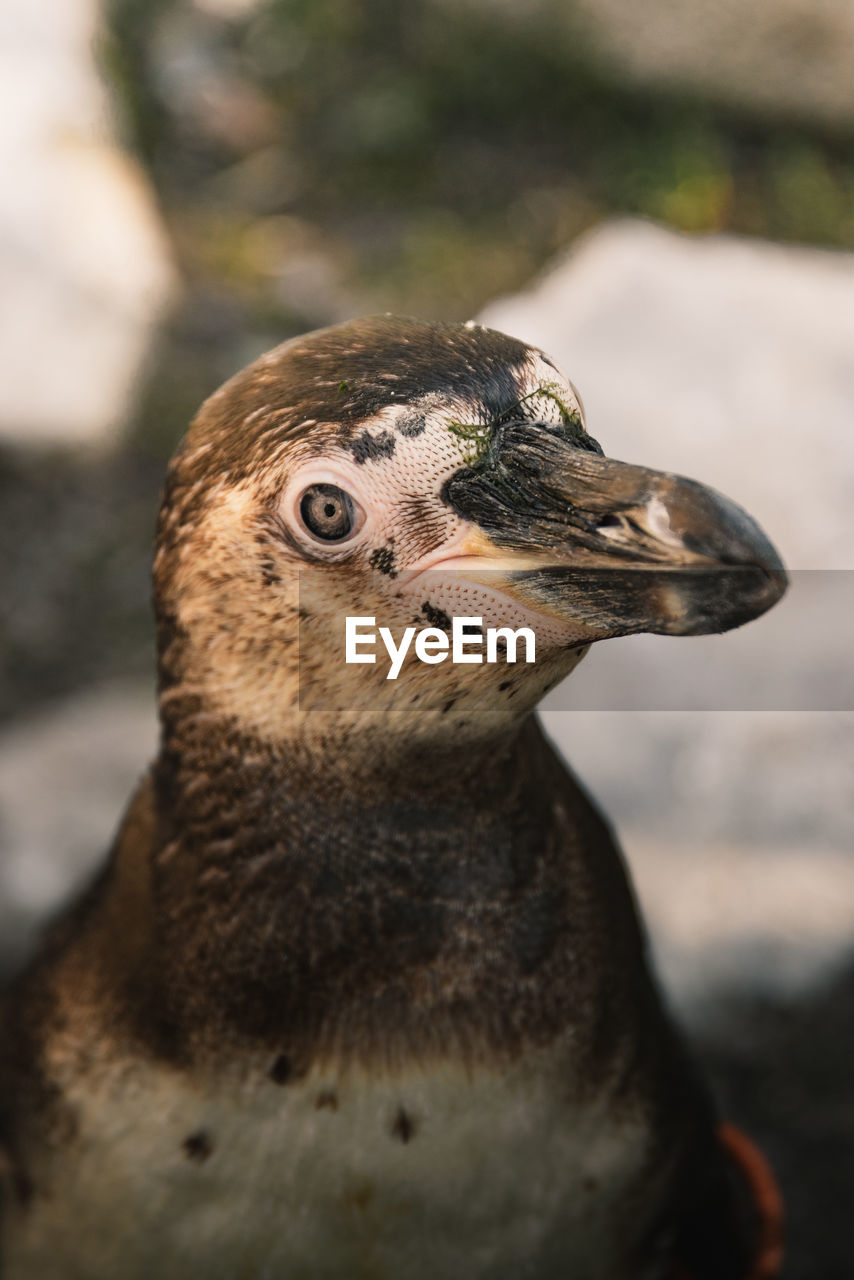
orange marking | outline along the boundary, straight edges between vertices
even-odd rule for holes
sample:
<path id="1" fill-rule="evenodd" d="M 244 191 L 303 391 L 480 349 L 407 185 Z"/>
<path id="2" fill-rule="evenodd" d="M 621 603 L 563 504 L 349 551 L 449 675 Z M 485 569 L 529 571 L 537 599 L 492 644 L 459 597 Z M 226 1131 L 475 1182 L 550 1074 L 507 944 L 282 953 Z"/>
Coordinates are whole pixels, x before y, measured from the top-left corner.
<path id="1" fill-rule="evenodd" d="M 745 1280 L 775 1280 L 781 1269 L 784 1251 L 783 1242 L 784 1209 L 782 1197 L 777 1181 L 766 1159 L 754 1143 L 736 1125 L 722 1121 L 717 1130 L 719 1141 L 742 1175 L 749 1190 L 756 1210 L 758 1222 L 758 1242 L 756 1258 Z"/>
<path id="2" fill-rule="evenodd" d="M 745 1183 L 756 1212 L 758 1237 L 755 1257 L 743 1280 L 775 1280 L 779 1276 L 784 1254 L 783 1238 L 784 1212 L 783 1200 L 778 1184 L 769 1164 L 757 1146 L 736 1126 L 728 1122 L 721 1122 L 717 1129 L 718 1140 Z M 677 1264 L 671 1280 L 692 1280 L 690 1273 Z"/>

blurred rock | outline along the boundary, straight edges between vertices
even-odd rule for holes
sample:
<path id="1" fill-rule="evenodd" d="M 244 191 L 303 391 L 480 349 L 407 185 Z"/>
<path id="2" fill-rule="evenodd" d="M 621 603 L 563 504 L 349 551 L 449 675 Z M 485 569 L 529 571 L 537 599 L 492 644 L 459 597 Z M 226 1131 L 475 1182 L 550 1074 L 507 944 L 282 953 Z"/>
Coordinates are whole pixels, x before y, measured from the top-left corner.
<path id="1" fill-rule="evenodd" d="M 681 1006 L 682 1015 L 699 1024 L 710 1005 L 724 994 L 750 991 L 754 996 L 791 1000 L 804 998 L 834 975 L 854 955 L 854 861 L 847 853 L 798 848 L 773 853 L 748 845 L 671 845 L 628 830 L 624 841 L 658 969 L 670 996 Z"/>
<path id="2" fill-rule="evenodd" d="M 0 162 L 5 178 L 0 189 L 0 342 L 4 357 L 4 375 L 0 389 L 0 435 L 24 443 L 96 441 L 110 436 L 121 424 L 155 324 L 175 286 L 164 234 L 149 186 L 138 166 L 117 147 L 107 92 L 99 76 L 92 50 L 98 36 L 97 0 L 58 4 L 51 0 L 6 0 L 0 13 Z"/>
<path id="3" fill-rule="evenodd" d="M 692 846 L 732 843 L 779 849 L 815 847 L 850 851 L 854 817 L 850 762 L 854 759 L 854 716 L 840 713 L 623 711 L 543 712 L 544 726 L 619 829 L 630 827 L 649 838 Z M 622 663 L 630 668 L 634 637 L 612 644 Z M 566 684 L 583 680 L 583 667 Z"/>
<path id="4" fill-rule="evenodd" d="M 149 686 L 118 684 L 88 692 L 30 720 L 10 726 L 0 737 L 0 965 L 7 965 L 27 949 L 39 924 L 80 886 L 105 857 L 131 790 L 153 755 L 157 741 L 153 694 Z"/>
<path id="5" fill-rule="evenodd" d="M 804 997 L 850 960 L 854 951 L 854 860 L 850 841 L 854 823 L 851 764 L 854 753 L 854 716 L 837 713 L 655 712 L 543 712 L 544 727 L 609 818 L 630 866 L 660 972 L 669 993 L 696 1025 L 702 1022 L 711 1001 L 740 993 L 785 1000 Z M 629 669 L 633 639 L 613 643 Z M 566 684 L 582 679 L 583 667 Z"/>
<path id="6" fill-rule="evenodd" d="M 848 127 L 854 122 L 854 7 L 845 0 L 760 0 L 748 7 L 720 0 L 647 0 L 643 5 L 630 0 L 544 0 L 522 5 L 505 0 L 466 0 L 472 6 L 492 13 L 506 24 L 523 23 L 529 32 L 533 24 L 549 41 L 563 43 L 576 57 L 580 48 L 622 79 L 640 85 L 684 91 L 761 113 Z"/>

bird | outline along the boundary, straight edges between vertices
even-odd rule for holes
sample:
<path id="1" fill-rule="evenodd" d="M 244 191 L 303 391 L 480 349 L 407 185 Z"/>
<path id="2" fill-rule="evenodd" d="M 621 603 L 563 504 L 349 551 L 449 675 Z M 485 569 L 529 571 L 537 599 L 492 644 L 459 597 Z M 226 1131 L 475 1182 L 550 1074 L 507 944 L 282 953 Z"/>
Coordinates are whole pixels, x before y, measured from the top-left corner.
<path id="1" fill-rule="evenodd" d="M 728 630 L 761 615 L 784 594 L 786 573 L 769 539 L 739 506 L 698 482 L 608 458 L 588 430 L 580 394 L 545 353 L 482 325 L 381 315 L 348 321 L 288 340 L 233 376 L 201 406 L 167 471 L 153 565 L 161 736 L 157 756 L 130 801 L 107 859 L 84 892 L 48 927 L 34 958 L 3 994 L 0 1045 L 0 1272 L 5 1280 L 436 1280 L 745 1280 L 759 1274 L 754 1206 L 723 1143 L 713 1098 L 656 986 L 628 875 L 611 827 L 545 736 L 534 708 L 598 640 L 641 632 L 686 636 Z M 344 660 L 347 618 L 426 635 L 433 662 L 408 655 L 394 679 L 376 646 L 358 664 Z M 497 629 L 495 661 L 455 660 L 442 647 L 460 617 Z M 534 661 L 506 652 L 525 628 L 537 637 Z"/>

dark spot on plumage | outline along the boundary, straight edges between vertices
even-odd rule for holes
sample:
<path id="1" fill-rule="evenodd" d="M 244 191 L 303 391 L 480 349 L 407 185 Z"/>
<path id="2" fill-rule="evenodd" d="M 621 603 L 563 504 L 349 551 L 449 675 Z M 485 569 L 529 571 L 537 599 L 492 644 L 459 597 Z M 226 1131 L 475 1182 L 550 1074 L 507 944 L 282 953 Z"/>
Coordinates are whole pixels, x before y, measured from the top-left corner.
<path id="1" fill-rule="evenodd" d="M 512 687 L 512 681 L 507 680 L 500 683 L 498 687 L 499 691 L 504 691 Z"/>
<path id="2" fill-rule="evenodd" d="M 487 393 L 481 397 L 484 421 L 490 424 L 497 423 L 514 410 L 529 390 L 528 375 L 528 369 L 514 371 L 509 386 L 503 385 L 500 391 L 495 390 Z"/>
<path id="3" fill-rule="evenodd" d="M 362 1211 L 366 1210 L 374 1197 L 374 1189 L 370 1183 L 365 1182 L 351 1191 L 348 1198 L 354 1207 Z"/>
<path id="4" fill-rule="evenodd" d="M 289 550 L 298 554 L 304 554 L 304 549 L 278 511 L 274 509 L 269 509 L 264 513 L 265 532 L 257 537 L 257 541 L 263 545 L 284 543 Z M 279 495 L 277 491 L 270 499 L 271 503 L 278 501 Z"/>
<path id="5" fill-rule="evenodd" d="M 383 574 L 393 578 L 397 576 L 397 571 L 395 567 L 395 556 L 394 549 L 390 546 L 384 546 L 386 547 L 376 548 L 370 553 L 369 562 L 370 566 Z"/>
<path id="6" fill-rule="evenodd" d="M 410 1143 L 415 1134 L 415 1124 L 413 1120 L 404 1108 L 400 1107 L 395 1116 L 391 1129 L 392 1135 L 404 1144 Z"/>
<path id="7" fill-rule="evenodd" d="M 281 578 L 278 572 L 278 567 L 273 559 L 267 558 L 261 561 L 261 566 L 262 580 L 265 586 L 279 585 L 281 582 Z"/>
<path id="8" fill-rule="evenodd" d="M 445 714 L 451 710 L 456 703 L 457 699 L 455 698 L 450 698 L 444 705 L 442 709 L 442 714 Z"/>
<path id="9" fill-rule="evenodd" d="M 318 1095 L 315 1102 L 315 1110 L 322 1110 L 327 1109 L 334 1112 L 338 1110 L 338 1097 L 335 1091 L 331 1090 L 323 1090 Z"/>
<path id="10" fill-rule="evenodd" d="M 211 1139 L 207 1132 L 202 1129 L 187 1136 L 182 1143 L 182 1148 L 187 1158 L 198 1163 L 203 1163 L 209 1159 L 213 1152 L 213 1147 Z"/>
<path id="11" fill-rule="evenodd" d="M 157 645 L 160 659 L 158 667 L 158 689 L 161 695 L 180 682 L 180 653 L 188 638 L 186 629 L 179 621 L 176 611 L 159 607 L 156 612 L 156 623 Z"/>
<path id="12" fill-rule="evenodd" d="M 441 630 L 448 631 L 451 629 L 451 619 L 444 611 L 432 605 L 429 601 L 425 601 L 422 605 L 421 612 L 431 626 L 435 627 Z"/>
<path id="13" fill-rule="evenodd" d="M 347 441 L 346 446 L 351 452 L 356 463 L 362 465 L 368 462 L 373 462 L 393 456 L 396 448 L 396 441 L 392 433 L 388 431 L 382 431 L 374 437 L 369 431 L 364 431 L 353 439 Z"/>
<path id="14" fill-rule="evenodd" d="M 294 1069 L 292 1061 L 287 1054 L 282 1053 L 276 1057 L 271 1066 L 268 1073 L 271 1080 L 278 1085 L 283 1086 L 291 1082 L 294 1076 Z"/>
<path id="15" fill-rule="evenodd" d="M 448 524 L 446 511 L 436 503 L 438 498 L 423 494 L 404 494 L 395 505 L 395 519 L 398 526 L 405 531 L 405 538 L 408 553 L 414 558 L 424 555 L 440 546 L 447 536 Z"/>
<path id="16" fill-rule="evenodd" d="M 405 438 L 414 438 L 422 434 L 426 428 L 426 415 L 416 410 L 411 410 L 400 417 L 396 424 L 396 431 Z"/>

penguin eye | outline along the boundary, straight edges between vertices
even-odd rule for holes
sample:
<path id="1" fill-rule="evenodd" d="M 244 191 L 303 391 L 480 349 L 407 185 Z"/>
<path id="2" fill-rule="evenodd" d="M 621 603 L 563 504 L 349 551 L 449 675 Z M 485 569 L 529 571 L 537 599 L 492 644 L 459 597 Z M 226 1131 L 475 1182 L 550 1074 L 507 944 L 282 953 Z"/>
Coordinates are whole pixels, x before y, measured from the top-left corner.
<path id="1" fill-rule="evenodd" d="M 336 485 L 327 483 L 319 483 L 308 486 L 299 499 L 299 513 L 304 526 L 314 537 L 327 542 L 342 541 L 352 534 L 360 523 L 361 510 L 348 493 Z"/>

